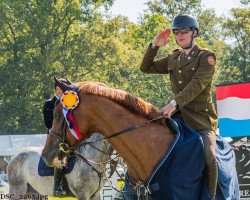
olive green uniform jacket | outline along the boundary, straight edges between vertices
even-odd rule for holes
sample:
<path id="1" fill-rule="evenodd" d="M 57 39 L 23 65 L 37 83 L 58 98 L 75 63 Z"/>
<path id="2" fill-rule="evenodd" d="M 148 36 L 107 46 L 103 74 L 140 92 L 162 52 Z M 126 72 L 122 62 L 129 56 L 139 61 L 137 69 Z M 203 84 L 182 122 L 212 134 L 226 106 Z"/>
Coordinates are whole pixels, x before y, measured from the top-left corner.
<path id="1" fill-rule="evenodd" d="M 185 56 L 181 49 L 176 49 L 165 58 L 158 60 L 153 60 L 157 53 L 158 48 L 152 49 L 150 44 L 145 54 L 140 67 L 141 71 L 146 73 L 169 74 L 173 93 L 174 93 L 174 97 L 181 112 L 181 115 L 184 122 L 197 131 L 205 129 L 216 131 L 218 122 L 215 107 L 212 101 L 211 94 L 211 82 L 215 72 L 216 58 L 214 53 L 205 49 L 203 49 L 196 45 L 192 48 L 188 55 Z"/>

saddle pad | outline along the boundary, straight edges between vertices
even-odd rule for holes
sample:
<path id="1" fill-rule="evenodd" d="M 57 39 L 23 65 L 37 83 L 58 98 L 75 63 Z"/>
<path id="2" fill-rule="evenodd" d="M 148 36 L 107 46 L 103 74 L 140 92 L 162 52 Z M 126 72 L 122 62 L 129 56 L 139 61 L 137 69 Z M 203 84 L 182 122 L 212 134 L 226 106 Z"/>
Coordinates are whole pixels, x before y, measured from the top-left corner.
<path id="1" fill-rule="evenodd" d="M 44 161 L 42 157 L 41 156 L 39 161 L 38 168 L 38 174 L 41 176 L 54 176 L 54 167 L 48 167 Z M 63 168 L 63 172 L 66 174 L 70 173 L 73 169 L 76 161 L 76 156 L 74 155 L 70 155 L 68 158 L 68 162 L 67 166 Z"/>
<path id="2" fill-rule="evenodd" d="M 180 121 L 176 119 L 179 129 L 176 135 L 176 137 L 161 160 L 155 168 L 149 179 L 144 184 L 150 191 L 151 194 L 149 199 L 158 200 L 211 200 L 204 178 L 205 165 L 204 148 L 202 139 L 199 133 L 190 128 Z M 216 200 L 239 200 L 239 188 L 235 165 L 235 158 L 234 153 L 229 144 L 220 137 L 218 135 L 216 139 L 217 145 L 216 151 L 219 168 L 219 182 L 217 190 Z M 125 194 L 126 196 L 126 200 L 134 200 L 138 199 L 136 192 L 131 195 L 131 190 L 133 190 L 131 182 L 129 182 L 129 178 L 127 178 L 124 190 L 130 192 Z M 145 195 L 140 199 L 148 199 Z"/>

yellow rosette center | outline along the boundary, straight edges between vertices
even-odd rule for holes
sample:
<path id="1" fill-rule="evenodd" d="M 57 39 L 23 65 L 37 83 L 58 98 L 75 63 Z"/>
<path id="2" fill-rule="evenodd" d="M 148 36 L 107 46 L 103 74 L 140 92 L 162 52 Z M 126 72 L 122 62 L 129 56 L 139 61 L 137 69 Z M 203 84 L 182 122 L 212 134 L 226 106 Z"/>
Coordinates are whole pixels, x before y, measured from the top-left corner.
<path id="1" fill-rule="evenodd" d="M 62 94 L 61 98 L 61 102 L 64 108 L 69 109 L 75 109 L 73 108 L 77 107 L 78 103 L 79 103 L 79 99 L 77 93 L 74 91 L 66 91 Z"/>

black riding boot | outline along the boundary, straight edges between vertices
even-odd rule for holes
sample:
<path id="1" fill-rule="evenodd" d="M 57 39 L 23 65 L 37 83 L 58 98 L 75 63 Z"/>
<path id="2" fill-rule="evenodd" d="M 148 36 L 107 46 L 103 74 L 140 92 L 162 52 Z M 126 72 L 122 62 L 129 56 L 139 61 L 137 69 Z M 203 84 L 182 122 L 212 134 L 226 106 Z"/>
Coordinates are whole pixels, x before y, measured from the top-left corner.
<path id="1" fill-rule="evenodd" d="M 54 185 L 53 194 L 55 197 L 59 197 L 64 196 L 66 195 L 66 191 L 63 190 L 61 184 L 62 177 L 63 173 L 62 169 L 56 168 L 54 170 Z"/>
<path id="2" fill-rule="evenodd" d="M 212 199 L 215 199 L 217 186 L 218 176 L 218 165 L 216 161 L 215 161 L 211 164 L 206 166 L 206 176 L 207 180 L 208 190 Z"/>

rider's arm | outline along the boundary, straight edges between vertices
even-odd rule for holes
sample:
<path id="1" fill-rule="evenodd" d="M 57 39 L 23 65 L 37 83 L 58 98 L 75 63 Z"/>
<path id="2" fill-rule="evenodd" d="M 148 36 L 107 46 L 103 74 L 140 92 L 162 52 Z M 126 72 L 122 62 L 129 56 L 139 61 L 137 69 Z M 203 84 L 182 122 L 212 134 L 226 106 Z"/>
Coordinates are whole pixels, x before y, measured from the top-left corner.
<path id="1" fill-rule="evenodd" d="M 168 72 L 168 57 L 162 58 L 164 59 L 154 60 L 154 59 L 157 54 L 159 47 L 152 47 L 152 43 L 151 42 L 143 58 L 140 68 L 141 71 L 147 73 L 163 74 L 167 74 Z"/>

